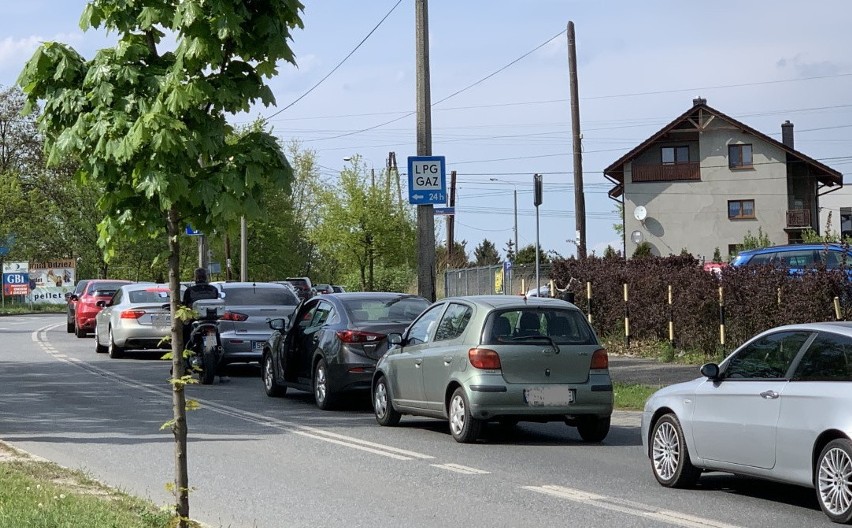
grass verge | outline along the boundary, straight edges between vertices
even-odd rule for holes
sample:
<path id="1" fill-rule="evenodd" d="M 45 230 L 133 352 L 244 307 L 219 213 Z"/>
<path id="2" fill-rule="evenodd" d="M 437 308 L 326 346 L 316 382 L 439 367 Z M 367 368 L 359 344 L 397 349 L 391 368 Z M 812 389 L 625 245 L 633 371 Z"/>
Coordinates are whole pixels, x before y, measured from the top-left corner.
<path id="1" fill-rule="evenodd" d="M 177 519 L 170 512 L 151 503 L 105 486 L 87 477 L 81 472 L 67 469 L 50 462 L 38 460 L 0 444 L 0 528 L 80 528 L 170 528 L 176 526 Z M 201 527 L 195 523 L 190 523 L 194 527 Z"/>
<path id="2" fill-rule="evenodd" d="M 614 383 L 613 387 L 614 395 L 614 405 L 617 410 L 628 410 L 641 411 L 644 407 L 644 405 L 648 398 L 662 386 L 654 385 Z"/>
<path id="3" fill-rule="evenodd" d="M 65 304 L 33 304 L 32 306 L 25 304 L 11 304 L 7 302 L 4 307 L 0 307 L 0 315 L 19 315 L 45 313 L 65 313 L 67 308 Z"/>

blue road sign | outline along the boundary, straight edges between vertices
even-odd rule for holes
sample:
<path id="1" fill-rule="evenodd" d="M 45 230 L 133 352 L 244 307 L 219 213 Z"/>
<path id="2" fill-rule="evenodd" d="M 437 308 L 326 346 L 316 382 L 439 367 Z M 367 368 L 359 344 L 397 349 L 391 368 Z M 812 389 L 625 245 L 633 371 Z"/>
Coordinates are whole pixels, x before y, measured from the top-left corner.
<path id="1" fill-rule="evenodd" d="M 453 207 L 435 207 L 434 210 L 434 214 L 437 215 L 455 215 L 455 208 Z"/>
<path id="2" fill-rule="evenodd" d="M 443 204 L 447 203 L 446 178 L 446 164 L 444 156 L 416 156 L 408 158 L 408 177 L 409 203 L 413 205 L 438 204 Z"/>
<path id="3" fill-rule="evenodd" d="M 192 236 L 199 236 L 204 234 L 202 233 L 198 230 L 193 229 L 190 225 L 186 225 L 186 234 Z"/>

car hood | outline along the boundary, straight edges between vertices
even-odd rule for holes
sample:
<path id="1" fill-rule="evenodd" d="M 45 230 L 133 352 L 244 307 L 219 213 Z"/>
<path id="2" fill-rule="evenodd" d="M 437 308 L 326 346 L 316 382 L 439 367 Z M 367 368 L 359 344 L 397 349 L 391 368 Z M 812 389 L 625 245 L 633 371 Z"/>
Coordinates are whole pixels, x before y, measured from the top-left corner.
<path id="1" fill-rule="evenodd" d="M 648 399 L 645 405 L 645 410 L 648 411 L 658 407 L 660 401 L 673 397 L 685 396 L 694 394 L 697 388 L 703 384 L 709 381 L 707 377 L 698 377 L 696 379 L 671 385 L 660 389 L 651 395 Z"/>

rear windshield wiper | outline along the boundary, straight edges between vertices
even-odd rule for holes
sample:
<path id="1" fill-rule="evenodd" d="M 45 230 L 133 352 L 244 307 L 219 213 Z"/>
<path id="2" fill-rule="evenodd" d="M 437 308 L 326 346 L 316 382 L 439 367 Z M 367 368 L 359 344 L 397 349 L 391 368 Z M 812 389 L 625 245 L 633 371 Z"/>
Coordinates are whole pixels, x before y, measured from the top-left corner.
<path id="1" fill-rule="evenodd" d="M 507 337 L 507 340 L 514 341 L 528 341 L 543 340 L 548 342 L 554 350 L 557 355 L 559 352 L 559 347 L 555 343 L 550 336 L 542 335 L 529 335 L 527 336 L 523 336 Z"/>

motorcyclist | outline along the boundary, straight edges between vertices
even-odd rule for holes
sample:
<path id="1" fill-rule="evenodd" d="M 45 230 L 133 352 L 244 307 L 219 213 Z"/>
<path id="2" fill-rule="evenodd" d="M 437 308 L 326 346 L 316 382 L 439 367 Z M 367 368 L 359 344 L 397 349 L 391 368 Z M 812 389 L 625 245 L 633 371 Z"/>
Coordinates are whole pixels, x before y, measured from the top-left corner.
<path id="1" fill-rule="evenodd" d="M 215 299 L 219 299 L 219 289 L 209 283 L 207 270 L 203 267 L 199 267 L 194 270 L 194 284 L 186 288 L 183 295 L 182 303 L 184 307 L 192 308 L 194 303 L 200 300 Z M 185 321 L 183 327 L 184 349 L 188 348 L 193 325 L 193 320 Z M 229 381 L 229 377 L 220 375 L 220 382 L 225 382 Z"/>

